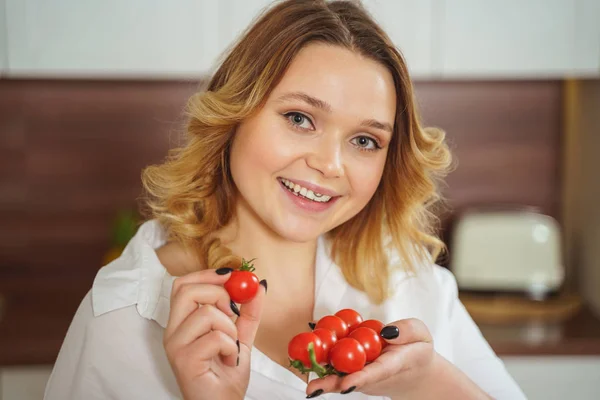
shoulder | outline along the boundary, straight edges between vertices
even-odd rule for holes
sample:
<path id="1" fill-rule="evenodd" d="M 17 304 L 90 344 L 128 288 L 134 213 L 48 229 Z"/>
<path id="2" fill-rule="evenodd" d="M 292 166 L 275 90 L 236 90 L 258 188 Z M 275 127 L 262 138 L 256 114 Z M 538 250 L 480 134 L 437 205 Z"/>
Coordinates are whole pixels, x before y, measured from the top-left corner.
<path id="1" fill-rule="evenodd" d="M 405 286 L 412 287 L 421 291 L 433 294 L 443 294 L 451 296 L 457 296 L 457 282 L 452 272 L 448 269 L 437 264 L 425 257 L 419 258 L 415 257 L 413 260 L 413 268 L 406 268 L 401 265 L 398 258 L 392 256 L 390 266 L 390 282 L 392 291 L 397 290 L 399 286 Z"/>
<path id="2" fill-rule="evenodd" d="M 392 306 L 394 310 L 404 310 L 404 312 L 413 316 L 420 316 L 428 320 L 444 319 L 450 315 L 458 300 L 458 291 L 455 277 L 448 269 L 433 263 L 423 263 L 417 265 L 413 273 L 401 268 L 394 269 L 391 275 L 390 284 L 390 296 L 387 304 Z"/>
<path id="3" fill-rule="evenodd" d="M 168 361 L 162 347 L 162 328 L 155 323 L 140 316 L 134 306 L 123 307 L 100 315 L 94 315 L 92 294 L 91 290 L 83 299 L 72 321 L 55 363 L 46 387 L 44 399 L 111 398 L 147 398 L 160 392 L 162 398 L 178 398 L 178 390 L 175 380 L 168 366 Z"/>
<path id="4" fill-rule="evenodd" d="M 120 257 L 100 269 L 94 280 L 91 292 L 91 299 L 93 315 L 97 317 L 113 311 L 127 307 L 134 306 L 139 316 L 155 321 L 164 328 L 168 319 L 170 293 L 174 277 L 170 275 L 160 261 L 155 250 L 166 243 L 166 234 L 160 224 L 156 221 L 148 221 L 142 225 L 128 244 Z"/>
<path id="5" fill-rule="evenodd" d="M 110 347 L 118 351 L 133 346 L 142 341 L 153 342 L 162 340 L 162 327 L 139 315 L 135 306 L 125 306 L 98 315 L 93 310 L 93 292 L 89 291 L 85 296 L 79 306 L 72 321 L 67 334 L 68 339 L 78 338 L 82 347 L 110 343 Z M 105 353 L 110 348 L 105 348 L 101 350 Z"/>

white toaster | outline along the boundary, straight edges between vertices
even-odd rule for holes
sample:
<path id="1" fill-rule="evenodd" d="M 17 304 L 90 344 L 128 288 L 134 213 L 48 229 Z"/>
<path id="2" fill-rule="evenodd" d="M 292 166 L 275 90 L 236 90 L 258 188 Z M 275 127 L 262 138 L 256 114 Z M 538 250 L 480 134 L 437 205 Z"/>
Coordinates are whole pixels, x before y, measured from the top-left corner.
<path id="1" fill-rule="evenodd" d="M 486 291 L 508 291 L 525 292 L 534 298 L 542 299 L 549 293 L 558 290 L 564 279 L 564 270 L 562 262 L 560 230 L 557 221 L 546 215 L 525 211 L 496 211 L 494 212 L 472 212 L 463 214 L 456 223 L 452 231 L 452 239 L 450 251 L 450 267 L 456 277 L 459 288 L 463 290 Z"/>

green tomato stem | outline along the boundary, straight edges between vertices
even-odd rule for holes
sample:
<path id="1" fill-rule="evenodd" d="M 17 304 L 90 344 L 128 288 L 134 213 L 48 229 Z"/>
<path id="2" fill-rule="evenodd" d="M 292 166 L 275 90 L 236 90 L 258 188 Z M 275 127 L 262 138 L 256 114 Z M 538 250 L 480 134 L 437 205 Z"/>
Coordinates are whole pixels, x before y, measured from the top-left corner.
<path id="1" fill-rule="evenodd" d="M 312 371 L 316 373 L 319 377 L 320 378 L 322 378 L 327 375 L 327 370 L 317 362 L 316 357 L 316 355 L 314 349 L 314 343 L 310 342 L 308 346 L 309 359 L 310 359 L 312 366 Z"/>
<path id="2" fill-rule="evenodd" d="M 301 361 L 297 360 L 290 360 L 290 365 L 298 370 L 303 374 L 305 374 L 311 371 L 311 369 L 307 369 Z"/>
<path id="3" fill-rule="evenodd" d="M 256 260 L 256 258 L 249 260 L 248 261 L 242 258 L 242 266 L 240 267 L 240 271 L 248 271 L 253 272 L 255 271 L 255 267 L 253 266 L 252 261 Z"/>

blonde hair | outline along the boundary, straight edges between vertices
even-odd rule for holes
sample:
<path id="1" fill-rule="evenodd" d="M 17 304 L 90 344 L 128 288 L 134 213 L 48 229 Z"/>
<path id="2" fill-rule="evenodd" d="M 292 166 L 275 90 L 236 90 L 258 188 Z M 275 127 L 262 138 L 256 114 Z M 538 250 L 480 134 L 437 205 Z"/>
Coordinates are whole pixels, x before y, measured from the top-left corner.
<path id="1" fill-rule="evenodd" d="M 357 52 L 386 66 L 393 76 L 397 95 L 397 108 L 394 131 L 381 181 L 372 199 L 357 215 L 328 233 L 332 257 L 340 266 L 349 284 L 366 293 L 373 302 L 380 303 L 388 297 L 390 269 L 384 238 L 390 238 L 389 246 L 397 252 L 403 269 L 415 271 L 415 264 L 435 260 L 445 245 L 434 235 L 435 217 L 431 207 L 440 199 L 436 185 L 447 172 L 451 159 L 442 130 L 421 128 L 408 71 L 402 56 L 385 33 L 358 3 L 346 1 L 302 0 L 288 0 L 276 4 L 261 16 L 245 33 L 230 51 L 210 80 L 206 91 L 194 94 L 188 101 L 187 145 L 171 151 L 164 164 L 149 166 L 143 171 L 142 179 L 147 195 L 146 201 L 151 213 L 169 232 L 169 238 L 194 249 L 209 269 L 226 265 L 239 265 L 240 259 L 211 235 L 231 221 L 235 209 L 234 186 L 229 168 L 229 151 L 237 125 L 261 107 L 298 52 L 309 43 L 319 42 L 342 47 Z"/>

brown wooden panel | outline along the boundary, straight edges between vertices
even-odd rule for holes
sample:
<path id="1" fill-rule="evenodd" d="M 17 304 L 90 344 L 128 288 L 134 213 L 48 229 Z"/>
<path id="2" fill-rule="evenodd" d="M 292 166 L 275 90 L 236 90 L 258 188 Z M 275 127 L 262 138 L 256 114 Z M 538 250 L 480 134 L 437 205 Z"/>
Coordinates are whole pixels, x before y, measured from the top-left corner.
<path id="1" fill-rule="evenodd" d="M 534 206 L 555 217 L 559 218 L 560 186 L 560 150 L 562 123 L 562 83 L 558 81 L 537 82 L 419 82 L 415 89 L 426 125 L 439 126 L 447 132 L 449 142 L 459 166 L 448 178 L 444 194 L 453 211 L 484 204 L 499 203 Z"/>
<path id="2" fill-rule="evenodd" d="M 141 190 L 140 171 L 144 166 L 162 160 L 169 147 L 179 142 L 178 129 L 182 124 L 181 111 L 186 100 L 198 84 L 187 82 L 133 82 L 0 80 L 0 245 L 0 290 L 7 298 L 8 308 L 4 320 L 0 321 L 0 364 L 52 362 L 80 299 L 89 288 L 107 247 L 112 220 L 119 209 L 134 207 Z M 454 212 L 470 206 L 500 203 L 533 205 L 558 218 L 560 196 L 561 82 L 417 82 L 416 91 L 426 124 L 445 129 L 458 162 L 458 169 L 450 175 L 444 192 L 453 211 L 443 216 L 444 225 L 450 223 Z"/>

